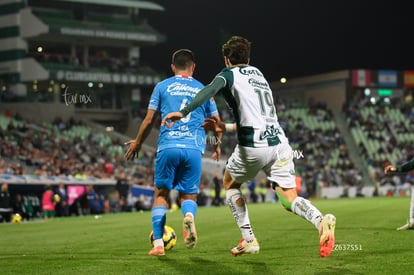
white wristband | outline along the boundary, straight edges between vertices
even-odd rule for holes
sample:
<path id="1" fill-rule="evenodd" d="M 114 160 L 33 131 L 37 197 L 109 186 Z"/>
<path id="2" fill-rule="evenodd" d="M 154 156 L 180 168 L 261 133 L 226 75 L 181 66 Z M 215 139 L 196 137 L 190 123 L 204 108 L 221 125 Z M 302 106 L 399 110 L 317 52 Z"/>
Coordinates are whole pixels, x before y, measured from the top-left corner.
<path id="1" fill-rule="evenodd" d="M 234 124 L 232 123 L 225 123 L 225 128 L 226 132 L 234 132 Z"/>

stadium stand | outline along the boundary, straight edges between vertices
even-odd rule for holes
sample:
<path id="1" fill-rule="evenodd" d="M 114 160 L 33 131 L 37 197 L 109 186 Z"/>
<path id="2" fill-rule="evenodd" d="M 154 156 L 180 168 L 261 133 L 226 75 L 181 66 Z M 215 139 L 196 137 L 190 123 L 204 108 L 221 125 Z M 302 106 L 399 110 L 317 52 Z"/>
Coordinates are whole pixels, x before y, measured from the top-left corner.
<path id="1" fill-rule="evenodd" d="M 414 148 L 413 144 L 414 138 L 414 109 L 409 91 L 406 96 L 389 99 L 382 98 L 378 101 L 374 101 L 367 97 L 360 98 L 356 100 L 346 108 L 347 120 L 349 126 L 349 130 L 359 148 L 359 153 L 363 156 L 365 160 L 372 179 L 377 186 L 389 186 L 386 194 L 397 194 L 401 192 L 407 192 L 411 183 L 413 183 L 411 174 L 396 176 L 391 178 L 384 177 L 383 168 L 386 162 L 394 164 L 406 162 L 414 156 Z"/>
<path id="2" fill-rule="evenodd" d="M 23 0 L 9 0 L 0 2 L 0 109 L 5 115 L 0 115 L 1 147 L 0 180 L 11 183 L 10 191 L 23 193 L 24 200 L 29 196 L 39 196 L 45 183 L 57 186 L 62 180 L 67 186 L 92 184 L 110 194 L 121 171 L 127 171 L 131 186 L 151 186 L 153 148 L 147 147 L 135 164 L 122 162 L 123 142 L 131 137 L 116 132 L 125 132 L 134 114 L 139 112 L 141 99 L 145 102 L 153 86 L 164 74 L 142 63 L 140 56 L 141 48 L 163 43 L 167 38 L 149 24 L 148 17 L 152 12 L 163 12 L 163 7 L 149 1 L 61 0 L 63 1 Z M 147 190 L 134 188 L 135 195 L 148 194 Z"/>
<path id="3" fill-rule="evenodd" d="M 361 175 L 355 168 L 353 163 L 349 155 L 348 148 L 344 141 L 335 121 L 333 115 L 324 102 L 311 102 L 306 103 L 287 103 L 278 105 L 278 115 L 282 125 L 290 141 L 292 148 L 295 152 L 294 156 L 297 172 L 303 179 L 303 183 L 308 196 L 318 196 L 321 187 L 353 185 L 356 182 L 361 180 Z"/>

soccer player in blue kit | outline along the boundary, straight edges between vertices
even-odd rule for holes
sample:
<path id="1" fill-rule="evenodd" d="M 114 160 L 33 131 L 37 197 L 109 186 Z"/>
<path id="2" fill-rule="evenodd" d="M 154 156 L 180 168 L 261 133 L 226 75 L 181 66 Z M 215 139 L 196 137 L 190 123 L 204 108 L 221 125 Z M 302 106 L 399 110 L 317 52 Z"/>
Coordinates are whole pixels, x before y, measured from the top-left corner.
<path id="1" fill-rule="evenodd" d="M 163 126 L 160 129 L 156 159 L 154 181 L 155 187 L 154 200 L 152 208 L 152 225 L 154 237 L 154 247 L 150 250 L 149 255 L 160 256 L 165 255 L 163 239 L 163 230 L 166 223 L 167 201 L 170 190 L 175 189 L 179 192 L 181 208 L 184 217 L 183 224 L 183 230 L 184 242 L 187 248 L 194 248 L 198 238 L 195 225 L 195 220 L 197 208 L 196 198 L 199 191 L 199 184 L 202 171 L 202 159 L 205 149 L 205 131 L 201 126 L 206 118 L 220 119 L 214 99 L 210 99 L 177 122 L 174 126 L 170 128 Z M 180 49 L 173 53 L 171 68 L 175 75 L 158 83 L 154 89 L 148 107 L 147 113 L 138 131 L 136 139 L 124 143 L 129 146 L 124 157 L 128 160 L 132 160 L 136 157 L 152 128 L 153 124 L 157 117 L 156 113 L 160 112 L 162 117 L 169 113 L 188 105 L 204 85 L 192 77 L 195 67 L 194 53 L 187 49 Z M 220 147 L 218 142 L 212 157 L 217 161 L 220 156 Z M 219 140 L 222 134 L 216 133 Z"/>

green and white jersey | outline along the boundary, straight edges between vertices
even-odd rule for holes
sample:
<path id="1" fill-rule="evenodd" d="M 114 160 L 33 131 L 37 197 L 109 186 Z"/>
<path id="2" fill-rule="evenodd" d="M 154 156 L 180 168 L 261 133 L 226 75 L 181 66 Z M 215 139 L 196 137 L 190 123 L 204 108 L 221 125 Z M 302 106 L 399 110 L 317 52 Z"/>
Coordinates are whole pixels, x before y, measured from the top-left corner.
<path id="1" fill-rule="evenodd" d="M 232 109 L 237 126 L 237 132 L 239 145 L 249 147 L 265 147 L 274 146 L 280 143 L 288 142 L 283 130 L 279 125 L 278 118 L 270 86 L 259 69 L 254 66 L 236 66 L 223 69 L 215 78 L 222 78 L 226 84 L 220 89 L 227 102 Z"/>
<path id="2" fill-rule="evenodd" d="M 236 66 L 225 68 L 218 74 L 215 77 L 211 83 L 204 87 L 186 107 L 180 110 L 184 117 L 215 95 L 221 90 L 227 102 L 232 109 L 237 126 L 238 144 L 247 147 L 265 147 L 274 146 L 280 143 L 287 143 L 288 141 L 282 128 L 280 127 L 273 99 L 272 92 L 268 83 L 261 72 L 255 67 L 246 65 L 244 66 Z"/>

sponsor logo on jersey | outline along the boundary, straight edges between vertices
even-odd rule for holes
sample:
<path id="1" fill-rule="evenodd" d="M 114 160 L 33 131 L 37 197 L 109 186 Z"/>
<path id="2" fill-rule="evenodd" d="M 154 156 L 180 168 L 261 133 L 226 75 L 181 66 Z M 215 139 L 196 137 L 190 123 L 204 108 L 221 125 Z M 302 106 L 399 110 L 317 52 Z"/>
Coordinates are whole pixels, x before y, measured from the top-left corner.
<path id="1" fill-rule="evenodd" d="M 174 136 L 177 137 L 177 136 L 180 137 L 186 137 L 184 136 L 190 137 L 194 135 L 189 131 L 184 132 L 178 131 L 169 131 L 169 136 L 174 137 Z"/>
<path id="2" fill-rule="evenodd" d="M 253 78 L 251 78 L 248 80 L 249 84 L 250 84 L 255 87 L 263 89 L 268 89 L 269 87 L 267 82 L 261 82 Z"/>
<path id="3" fill-rule="evenodd" d="M 244 75 L 256 75 L 262 77 L 264 76 L 262 74 L 259 70 L 255 69 L 251 68 L 253 67 L 240 67 L 239 72 Z"/>
<path id="4" fill-rule="evenodd" d="M 195 97 L 195 96 L 200 90 L 200 88 L 190 86 L 184 83 L 177 82 L 171 83 L 173 84 L 168 85 L 167 90 L 168 93 L 173 96 L 188 96 Z"/>

